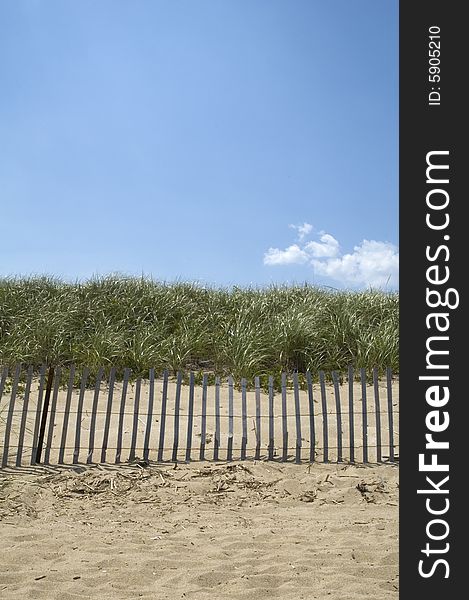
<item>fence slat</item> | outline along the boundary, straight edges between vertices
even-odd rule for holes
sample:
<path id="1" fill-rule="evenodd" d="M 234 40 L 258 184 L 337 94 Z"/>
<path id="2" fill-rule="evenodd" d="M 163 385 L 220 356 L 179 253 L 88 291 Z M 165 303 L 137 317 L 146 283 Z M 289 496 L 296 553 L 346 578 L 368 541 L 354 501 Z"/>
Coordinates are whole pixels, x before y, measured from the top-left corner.
<path id="1" fill-rule="evenodd" d="M 164 370 L 163 377 L 162 401 L 161 408 L 159 438 L 158 454 L 157 458 L 158 462 L 162 462 L 163 458 L 164 447 L 165 433 L 166 413 L 167 401 L 168 385 L 168 381 L 169 375 L 168 370 Z"/>
<path id="2" fill-rule="evenodd" d="M 3 391 L 5 386 L 6 380 L 8 376 L 8 367 L 6 366 L 4 366 L 2 370 L 2 375 L 0 379 L 0 402 L 1 400 L 3 395 Z"/>
<path id="3" fill-rule="evenodd" d="M 288 457 L 288 435 L 287 412 L 287 382 L 286 373 L 281 373 L 281 394 L 282 416 L 282 430 L 283 446 L 282 461 L 287 461 Z"/>
<path id="4" fill-rule="evenodd" d="M 75 440 L 73 456 L 72 463 L 77 464 L 79 459 L 81 440 L 81 431 L 84 397 L 86 389 L 86 385 L 88 380 L 89 374 L 89 368 L 85 367 L 82 373 L 77 409 L 76 421 L 75 436 Z"/>
<path id="5" fill-rule="evenodd" d="M 242 399 L 241 397 L 242 413 L 242 430 L 241 453 L 241 460 L 246 460 L 247 438 L 247 383 L 245 378 L 242 378 L 241 383 Z"/>
<path id="6" fill-rule="evenodd" d="M 329 462 L 328 453 L 328 423 L 327 404 L 327 400 L 325 384 L 325 375 L 323 371 L 319 371 L 319 375 L 321 396 L 322 411 L 323 427 L 323 462 L 325 463 Z"/>
<path id="7" fill-rule="evenodd" d="M 191 457 L 192 435 L 193 428 L 194 394 L 195 379 L 193 371 L 190 373 L 189 392 L 188 415 L 187 426 L 187 430 L 186 453 L 185 460 L 190 463 Z"/>
<path id="8" fill-rule="evenodd" d="M 32 442 L 32 449 L 30 463 L 32 465 L 36 464 L 37 443 L 41 416 L 43 396 L 44 392 L 44 387 L 46 370 L 46 366 L 42 364 L 40 371 L 39 383 L 38 396 L 35 419 L 33 435 Z"/>
<path id="9" fill-rule="evenodd" d="M 343 462 L 342 432 L 342 422 L 341 405 L 339 383 L 339 377 L 337 371 L 332 371 L 332 376 L 333 380 L 336 409 L 337 433 L 337 462 Z"/>
<path id="10" fill-rule="evenodd" d="M 349 364 L 348 371 L 348 391 L 349 409 L 348 407 L 349 415 L 349 442 L 350 462 L 353 463 L 355 462 L 355 450 L 354 411 L 354 372 L 353 367 Z"/>
<path id="11" fill-rule="evenodd" d="M 111 413 L 113 401 L 114 388 L 116 375 L 116 371 L 115 367 L 112 367 L 110 373 L 109 380 L 108 399 L 107 397 L 106 414 L 104 428 L 102 445 L 101 454 L 101 463 L 106 463 L 106 458 L 108 443 L 111 418 Z"/>
<path id="12" fill-rule="evenodd" d="M 136 448 L 138 428 L 139 412 L 140 399 L 141 389 L 141 377 L 138 377 L 136 381 L 135 393 L 134 404 L 134 409 L 132 431 L 131 443 L 130 448 L 128 461 L 134 461 L 136 457 Z"/>
<path id="13" fill-rule="evenodd" d="M 314 405 L 314 401 L 312 381 L 312 377 L 310 371 L 307 371 L 306 375 L 307 383 L 308 396 L 309 410 L 309 422 L 310 444 L 310 463 L 315 462 L 315 449 L 316 443 L 315 426 Z"/>
<path id="14" fill-rule="evenodd" d="M 260 390 L 260 379 L 257 375 L 255 378 L 255 394 L 256 410 L 255 431 L 256 435 L 256 439 L 255 460 L 260 460 L 261 436 L 261 413 Z"/>
<path id="15" fill-rule="evenodd" d="M 201 436 L 200 445 L 199 460 L 204 460 L 205 458 L 206 433 L 207 401 L 207 392 L 208 380 L 208 376 L 206 373 L 203 375 L 202 390 L 202 397 L 201 420 Z"/>
<path id="16" fill-rule="evenodd" d="M 390 462 L 394 462 L 395 460 L 394 448 L 393 413 L 392 384 L 392 373 L 391 368 L 387 368 L 386 374 L 387 376 L 387 393 L 388 415 L 389 439 L 389 458 Z"/>
<path id="17" fill-rule="evenodd" d="M 180 370 L 177 374 L 177 379 L 175 400 L 174 419 L 174 434 L 173 443 L 172 462 L 177 462 L 177 454 L 179 442 L 179 429 L 180 407 L 181 390 L 182 380 L 182 373 Z"/>
<path id="18" fill-rule="evenodd" d="M 274 460 L 274 383 L 273 376 L 269 376 L 268 384 L 269 392 L 269 439 L 268 452 L 269 460 Z"/>
<path id="19" fill-rule="evenodd" d="M 123 434 L 125 411 L 126 398 L 128 389 L 128 385 L 130 377 L 130 369 L 125 367 L 123 377 L 123 383 L 119 413 L 118 427 L 117 436 L 116 451 L 115 460 L 115 464 L 119 464 L 121 462 L 121 458 L 123 438 Z"/>
<path id="20" fill-rule="evenodd" d="M 49 465 L 50 459 L 50 454 L 53 441 L 53 432 L 55 425 L 55 421 L 57 402 L 61 379 L 61 369 L 59 366 L 55 372 L 55 377 L 49 421 L 48 431 L 46 445 L 44 453 L 44 463 Z"/>
<path id="21" fill-rule="evenodd" d="M 361 381 L 362 399 L 362 426 L 363 430 L 362 434 L 363 454 L 363 462 L 368 464 L 368 432 L 367 409 L 367 402 L 366 379 L 366 371 L 363 367 L 360 370 Z"/>
<path id="22" fill-rule="evenodd" d="M 148 404 L 147 417 L 144 441 L 143 458 L 144 462 L 149 460 L 149 455 L 150 447 L 149 449 L 153 414 L 154 398 L 154 386 L 155 372 L 153 367 L 149 371 L 149 389 Z"/>
<path id="23" fill-rule="evenodd" d="M 51 393 L 54 376 L 54 367 L 49 367 L 43 408 L 42 413 L 40 425 L 38 441 L 36 458 L 36 462 L 40 464 L 44 440 L 46 426 Z"/>
<path id="24" fill-rule="evenodd" d="M 295 460 L 298 465 L 301 461 L 302 434 L 301 432 L 301 416 L 300 403 L 299 390 L 298 373 L 294 371 L 293 375 L 294 395 L 295 406 L 296 424 L 296 456 Z"/>
<path id="25" fill-rule="evenodd" d="M 75 372 L 75 366 L 73 363 L 70 368 L 68 384 L 66 400 L 64 410 L 64 416 L 63 420 L 60 446 L 59 450 L 58 463 L 63 465 L 66 446 L 67 432 L 69 420 L 70 412 L 71 400 L 73 391 Z"/>
<path id="26" fill-rule="evenodd" d="M 220 438 L 220 387 L 221 383 L 219 377 L 216 377 L 215 382 L 215 429 L 214 452 L 214 459 L 215 461 L 219 460 Z"/>
<path id="27" fill-rule="evenodd" d="M 234 426 L 233 411 L 234 402 L 233 395 L 233 378 L 230 376 L 228 379 L 228 431 L 227 454 L 227 461 L 233 461 L 233 424 Z"/>
<path id="28" fill-rule="evenodd" d="M 5 431 L 3 452 L 2 461 L 2 467 L 7 466 L 8 462 L 8 458 L 9 448 L 11 429 L 14 411 L 14 407 L 18 388 L 19 379 L 21 371 L 21 364 L 17 364 L 15 369 L 12 386 L 12 388 L 9 405 L 6 422 L 6 427 Z"/>
<path id="29" fill-rule="evenodd" d="M 20 428 L 19 433 L 18 446 L 16 460 L 16 465 L 17 467 L 21 466 L 22 460 L 22 455 L 24 443 L 24 438 L 26 427 L 26 422 L 28 410 L 31 386 L 32 382 L 33 372 L 33 367 L 32 365 L 28 367 L 23 403 L 23 407 Z M 1 399 L 3 388 L 0 380 L 0 399 Z"/>
<path id="30" fill-rule="evenodd" d="M 86 460 L 87 464 L 91 464 L 94 450 L 95 433 L 96 421 L 100 389 L 101 384 L 104 372 L 104 370 L 101 366 L 96 376 L 94 392 L 92 408 L 90 424 L 89 441 L 88 455 Z"/>
<path id="31" fill-rule="evenodd" d="M 378 380 L 378 369 L 374 367 L 373 372 L 374 395 L 375 407 L 376 431 L 376 449 L 377 463 L 382 462 L 382 452 L 381 429 L 381 421 L 380 400 Z"/>

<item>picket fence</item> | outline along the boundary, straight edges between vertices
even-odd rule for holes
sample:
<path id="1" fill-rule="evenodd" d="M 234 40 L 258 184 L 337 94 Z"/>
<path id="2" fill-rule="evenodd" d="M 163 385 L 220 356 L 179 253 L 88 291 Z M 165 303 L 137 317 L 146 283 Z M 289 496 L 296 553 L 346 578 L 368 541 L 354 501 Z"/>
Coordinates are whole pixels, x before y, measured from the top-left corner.
<path id="1" fill-rule="evenodd" d="M 53 465 L 134 462 L 212 460 L 259 460 L 381 463 L 398 461 L 398 381 L 388 367 L 385 377 L 379 378 L 375 368 L 369 381 L 364 369 L 354 370 L 350 366 L 346 375 L 333 371 L 328 378 L 325 372 L 282 375 L 280 389 L 275 388 L 273 375 L 269 379 L 264 390 L 259 376 L 252 381 L 216 378 L 212 386 L 206 373 L 198 385 L 195 374 L 190 372 L 187 384 L 181 371 L 173 378 L 165 370 L 158 378 L 152 368 L 147 378 L 132 378 L 130 369 L 125 369 L 121 381 L 117 380 L 115 367 L 105 373 L 102 368 L 90 382 L 90 370 L 85 368 L 79 373 L 75 367 L 43 367 L 38 371 L 18 364 L 14 368 L 0 367 L 0 438 L 3 442 L 0 465 L 4 468 L 41 464 Z"/>

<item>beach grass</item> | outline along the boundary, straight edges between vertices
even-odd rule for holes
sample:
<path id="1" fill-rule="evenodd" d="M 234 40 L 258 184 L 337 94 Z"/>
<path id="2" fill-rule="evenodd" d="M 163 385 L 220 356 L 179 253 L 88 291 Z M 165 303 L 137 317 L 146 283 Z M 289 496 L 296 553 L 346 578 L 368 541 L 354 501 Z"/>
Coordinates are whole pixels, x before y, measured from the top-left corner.
<path id="1" fill-rule="evenodd" d="M 88 366 L 93 374 L 101 367 L 116 366 L 118 377 L 127 366 L 137 375 L 147 375 L 148 369 L 177 371 L 202 370 L 222 375 L 230 374 L 237 378 L 305 370 L 345 371 L 350 364 L 357 368 L 379 368 L 381 373 L 387 366 L 398 372 L 399 349 L 398 340 L 399 298 L 397 293 L 339 291 L 307 285 L 233 288 L 217 288 L 186 282 L 166 283 L 144 278 L 109 276 L 71 284 L 51 277 L 0 278 L 0 364 L 9 365 L 19 362 L 37 367 L 43 364 Z"/>

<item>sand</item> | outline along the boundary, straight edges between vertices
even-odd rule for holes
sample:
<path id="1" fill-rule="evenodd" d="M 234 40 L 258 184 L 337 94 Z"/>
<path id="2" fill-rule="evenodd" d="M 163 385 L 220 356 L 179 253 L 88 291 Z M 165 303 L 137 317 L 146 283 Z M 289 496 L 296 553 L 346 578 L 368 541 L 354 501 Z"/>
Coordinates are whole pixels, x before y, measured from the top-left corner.
<path id="1" fill-rule="evenodd" d="M 341 464 L 283 464 L 275 462 L 246 461 L 229 463 L 200 462 L 180 465 L 162 464 L 64 468 L 36 467 L 3 470 L 0 474 L 0 533 L 3 545 L 0 560 L 0 599 L 139 599 L 166 600 L 187 599 L 293 599 L 382 600 L 398 598 L 398 467 L 390 465 L 364 466 Z"/>

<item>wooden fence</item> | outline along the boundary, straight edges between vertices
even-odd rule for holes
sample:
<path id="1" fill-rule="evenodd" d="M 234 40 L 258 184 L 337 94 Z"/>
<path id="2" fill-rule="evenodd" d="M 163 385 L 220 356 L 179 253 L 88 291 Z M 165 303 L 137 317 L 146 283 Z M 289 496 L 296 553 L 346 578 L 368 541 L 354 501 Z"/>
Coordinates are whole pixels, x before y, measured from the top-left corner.
<path id="1" fill-rule="evenodd" d="M 90 380 L 89 368 L 78 373 L 73 365 L 67 369 L 42 366 L 39 372 L 18 365 L 12 369 L 0 366 L 0 445 L 3 438 L 1 468 L 37 464 L 121 463 L 125 461 L 258 460 L 382 463 L 398 461 L 398 383 L 388 368 L 384 378 L 379 378 L 376 368 L 368 381 L 364 368 L 355 373 L 350 367 L 347 374 L 331 373 L 329 377 L 323 372 L 281 376 L 280 389 L 276 389 L 272 376 L 264 387 L 257 376 L 253 382 L 216 379 L 210 386 L 208 374 L 198 385 L 193 372 L 186 383 L 181 372 L 173 379 L 166 370 L 159 378 L 151 368 L 148 378 L 131 379 L 131 371 L 125 368 L 122 381 L 117 381 L 114 367 L 105 378 L 103 368 Z"/>

